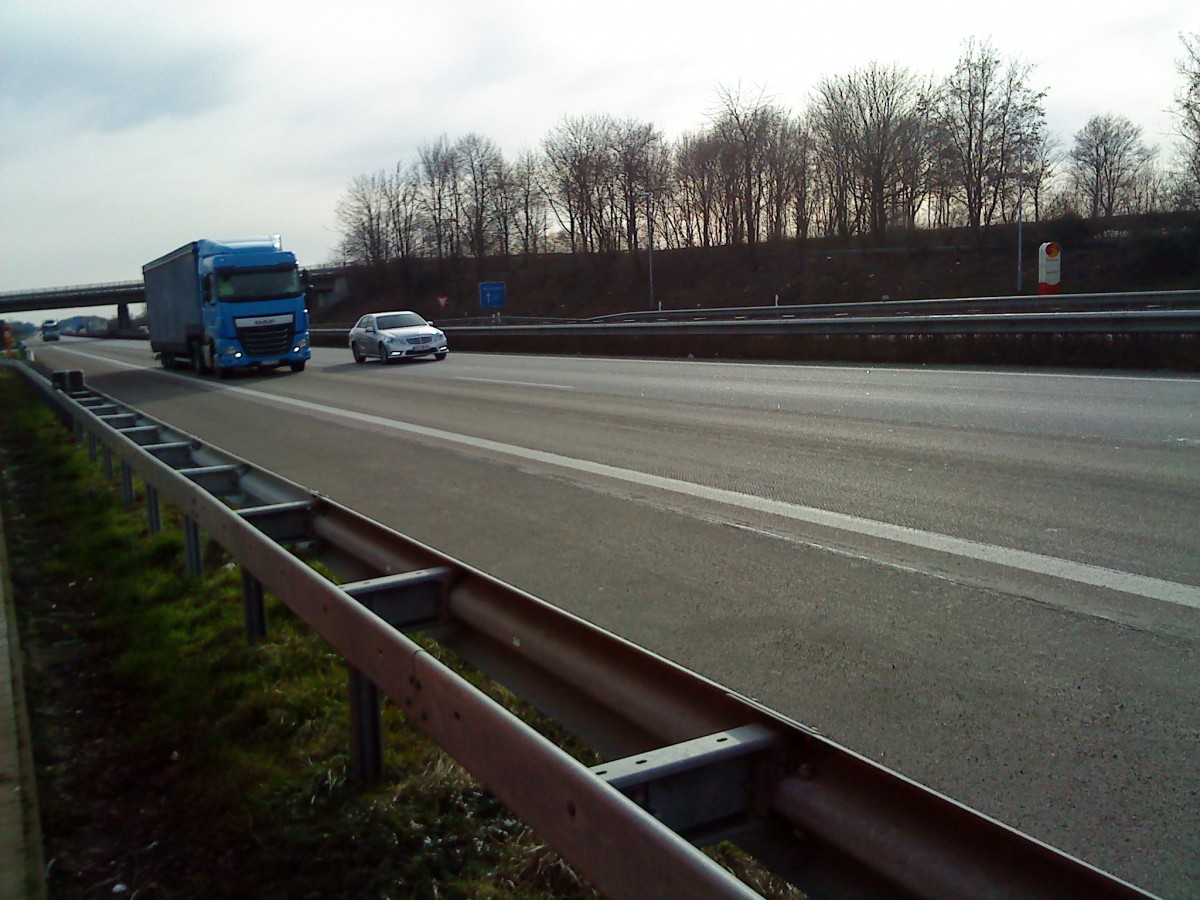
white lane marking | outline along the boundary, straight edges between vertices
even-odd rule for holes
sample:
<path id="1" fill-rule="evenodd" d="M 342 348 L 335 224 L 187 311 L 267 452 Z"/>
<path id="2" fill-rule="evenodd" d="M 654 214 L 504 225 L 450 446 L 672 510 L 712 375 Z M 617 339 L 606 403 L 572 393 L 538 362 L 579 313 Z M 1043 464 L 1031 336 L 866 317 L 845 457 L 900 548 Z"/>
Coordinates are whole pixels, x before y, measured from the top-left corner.
<path id="1" fill-rule="evenodd" d="M 1120 592 L 1200 610 L 1200 587 L 936 533 L 899 525 L 642 472 L 364 413 L 344 410 L 308 401 L 225 384 L 214 383 L 166 371 L 155 373 L 214 390 L 231 391 L 251 399 L 310 411 L 493 453 L 673 493 L 902 544 Z M 108 364 L 156 371 L 149 367 L 75 351 L 67 351 Z"/>
<path id="2" fill-rule="evenodd" d="M 492 384 L 538 388 L 566 391 L 575 391 L 575 386 L 540 383 L 465 376 L 454 376 L 454 380 Z"/>

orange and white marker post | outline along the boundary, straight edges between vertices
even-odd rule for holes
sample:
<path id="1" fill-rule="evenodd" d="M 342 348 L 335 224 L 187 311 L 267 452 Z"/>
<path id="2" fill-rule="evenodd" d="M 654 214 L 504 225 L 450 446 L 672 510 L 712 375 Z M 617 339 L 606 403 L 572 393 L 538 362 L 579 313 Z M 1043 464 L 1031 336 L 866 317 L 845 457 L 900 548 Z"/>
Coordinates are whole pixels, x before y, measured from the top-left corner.
<path id="1" fill-rule="evenodd" d="M 1047 242 L 1040 245 L 1039 252 L 1039 279 L 1038 294 L 1059 294 L 1061 289 L 1061 246 L 1056 242 Z"/>

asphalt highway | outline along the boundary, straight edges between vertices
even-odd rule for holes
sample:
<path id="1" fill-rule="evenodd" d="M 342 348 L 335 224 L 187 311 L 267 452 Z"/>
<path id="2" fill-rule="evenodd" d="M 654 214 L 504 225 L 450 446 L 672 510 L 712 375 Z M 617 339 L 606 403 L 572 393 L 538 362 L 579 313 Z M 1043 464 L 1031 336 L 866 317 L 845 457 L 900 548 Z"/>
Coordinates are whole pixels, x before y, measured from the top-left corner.
<path id="1" fill-rule="evenodd" d="M 222 381 L 159 369 L 145 343 L 66 340 L 34 349 L 53 368 L 82 369 L 90 386 L 299 482 L 793 717 L 857 751 L 1072 854 L 1166 897 L 1200 895 L 1200 380 L 1186 375 L 724 363 L 461 354 L 440 362 L 354 365 L 347 350 L 317 348 L 306 373 L 261 373 Z"/>

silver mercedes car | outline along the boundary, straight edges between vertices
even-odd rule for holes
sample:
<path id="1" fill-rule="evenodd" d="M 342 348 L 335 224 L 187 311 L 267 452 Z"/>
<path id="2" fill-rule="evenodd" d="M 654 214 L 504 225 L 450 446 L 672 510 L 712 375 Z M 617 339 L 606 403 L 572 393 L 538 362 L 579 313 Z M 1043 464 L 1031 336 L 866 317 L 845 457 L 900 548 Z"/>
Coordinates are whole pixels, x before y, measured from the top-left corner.
<path id="1" fill-rule="evenodd" d="M 363 363 L 369 357 L 377 357 L 384 363 L 397 360 L 431 355 L 440 360 L 447 356 L 449 349 L 445 334 L 419 315 L 410 311 L 390 311 L 364 315 L 349 332 L 349 345 L 356 363 Z"/>

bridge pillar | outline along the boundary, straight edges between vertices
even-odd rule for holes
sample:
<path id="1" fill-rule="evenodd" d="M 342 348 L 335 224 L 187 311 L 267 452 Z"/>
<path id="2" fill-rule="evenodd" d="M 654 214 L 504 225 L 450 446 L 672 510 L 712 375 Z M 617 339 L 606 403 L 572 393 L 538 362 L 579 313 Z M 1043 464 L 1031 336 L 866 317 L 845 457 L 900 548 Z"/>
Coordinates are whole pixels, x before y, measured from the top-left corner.
<path id="1" fill-rule="evenodd" d="M 131 321 L 129 313 L 129 307 L 128 303 L 119 303 L 117 307 L 117 328 L 121 331 L 129 330 L 131 327 Z"/>

